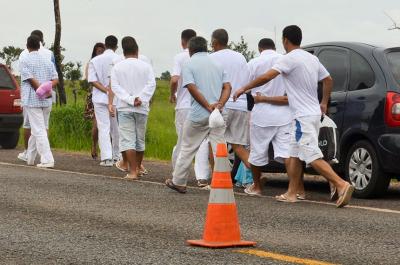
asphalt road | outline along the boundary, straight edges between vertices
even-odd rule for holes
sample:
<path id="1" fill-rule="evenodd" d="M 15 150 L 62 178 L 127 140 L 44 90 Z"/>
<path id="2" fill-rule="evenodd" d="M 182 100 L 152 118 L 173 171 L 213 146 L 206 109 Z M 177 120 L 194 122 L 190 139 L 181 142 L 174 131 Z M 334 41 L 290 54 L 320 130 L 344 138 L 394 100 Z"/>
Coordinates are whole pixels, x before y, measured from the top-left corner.
<path id="1" fill-rule="evenodd" d="M 327 184 L 316 177 L 311 177 L 307 182 L 308 197 L 313 201 L 291 204 L 277 203 L 269 196 L 283 192 L 287 184 L 282 175 L 269 175 L 264 198 L 256 198 L 236 194 L 243 239 L 258 241 L 256 248 L 214 250 L 190 247 L 185 244 L 185 239 L 201 239 L 209 192 L 195 188 L 190 189 L 186 195 L 176 194 L 161 184 L 170 171 L 168 164 L 160 162 L 145 162 L 150 172 L 149 176 L 138 182 L 130 182 L 120 179 L 123 175 L 115 169 L 98 168 L 97 163 L 82 155 L 76 154 L 56 153 L 56 170 L 43 170 L 25 166 L 16 160 L 17 151 L 0 150 L 0 264 L 296 264 L 322 264 L 321 261 L 336 264 L 400 264 L 399 248 L 400 238 L 400 188 L 395 183 L 387 196 L 379 200 L 354 200 L 351 206 L 340 210 L 327 203 Z M 313 259 L 307 263 L 304 259 Z"/>

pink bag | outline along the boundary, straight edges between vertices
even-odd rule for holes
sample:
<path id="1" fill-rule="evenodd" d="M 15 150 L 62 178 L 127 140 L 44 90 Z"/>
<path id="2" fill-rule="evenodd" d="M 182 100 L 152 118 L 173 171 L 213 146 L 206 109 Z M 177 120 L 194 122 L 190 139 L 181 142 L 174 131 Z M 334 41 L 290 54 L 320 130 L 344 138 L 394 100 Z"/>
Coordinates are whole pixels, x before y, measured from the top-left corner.
<path id="1" fill-rule="evenodd" d="M 52 87 L 52 83 L 51 81 L 47 81 L 47 82 L 42 83 L 36 91 L 37 96 L 41 99 L 47 98 L 47 97 L 51 96 Z"/>

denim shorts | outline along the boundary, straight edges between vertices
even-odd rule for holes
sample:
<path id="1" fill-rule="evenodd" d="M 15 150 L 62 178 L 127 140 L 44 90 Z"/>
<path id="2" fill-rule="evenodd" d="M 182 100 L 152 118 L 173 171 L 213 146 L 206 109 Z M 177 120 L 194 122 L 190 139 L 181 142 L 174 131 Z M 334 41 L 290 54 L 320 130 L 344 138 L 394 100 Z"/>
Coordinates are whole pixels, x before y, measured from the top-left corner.
<path id="1" fill-rule="evenodd" d="M 118 111 L 119 137 L 120 153 L 129 150 L 133 150 L 141 152 L 145 151 L 145 140 L 146 128 L 148 116 L 144 114 L 133 112 L 122 111 Z"/>

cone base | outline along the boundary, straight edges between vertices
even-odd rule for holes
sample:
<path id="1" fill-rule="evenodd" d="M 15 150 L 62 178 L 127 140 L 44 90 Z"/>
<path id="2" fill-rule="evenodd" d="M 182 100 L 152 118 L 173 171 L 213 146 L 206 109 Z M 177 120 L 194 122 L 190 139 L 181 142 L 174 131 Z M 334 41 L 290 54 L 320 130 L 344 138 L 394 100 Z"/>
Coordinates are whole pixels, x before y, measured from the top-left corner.
<path id="1" fill-rule="evenodd" d="M 187 240 L 187 243 L 194 246 L 204 247 L 211 248 L 223 248 L 236 247 L 255 246 L 256 244 L 256 242 L 250 241 L 239 241 L 219 242 L 209 242 L 202 240 Z"/>

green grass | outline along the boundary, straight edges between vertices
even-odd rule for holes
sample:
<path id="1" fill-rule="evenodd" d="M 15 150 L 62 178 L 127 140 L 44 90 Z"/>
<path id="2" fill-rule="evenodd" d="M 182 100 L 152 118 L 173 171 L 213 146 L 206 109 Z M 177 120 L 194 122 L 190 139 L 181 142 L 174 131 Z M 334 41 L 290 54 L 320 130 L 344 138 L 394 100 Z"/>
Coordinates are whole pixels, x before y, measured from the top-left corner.
<path id="1" fill-rule="evenodd" d="M 79 151 L 90 152 L 91 148 L 91 121 L 84 120 L 83 114 L 85 103 L 86 92 L 80 89 L 78 91 L 76 104 L 72 93 L 73 87 L 70 82 L 66 82 L 66 92 L 68 105 L 64 106 L 54 106 L 50 118 L 50 127 L 49 136 L 51 147 L 69 151 Z M 174 107 L 168 102 L 169 92 L 168 82 L 162 81 L 158 81 L 149 116 L 146 138 L 146 157 L 149 158 L 163 160 L 170 160 L 172 149 L 176 142 L 176 136 L 174 122 Z M 23 146 L 23 137 L 20 137 L 20 145 Z"/>

